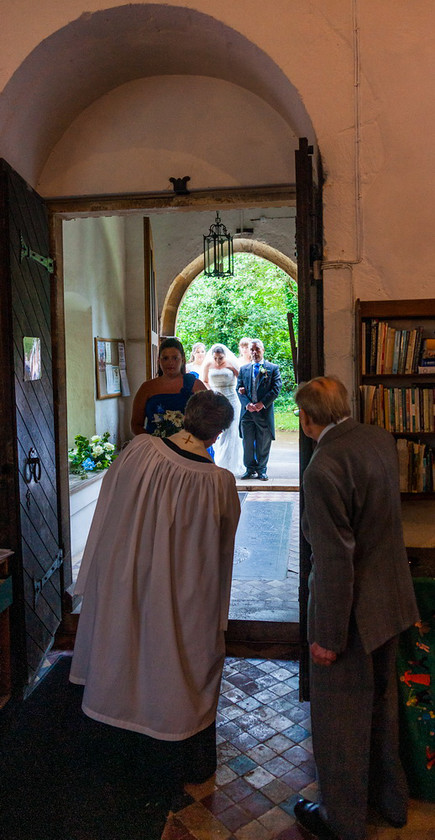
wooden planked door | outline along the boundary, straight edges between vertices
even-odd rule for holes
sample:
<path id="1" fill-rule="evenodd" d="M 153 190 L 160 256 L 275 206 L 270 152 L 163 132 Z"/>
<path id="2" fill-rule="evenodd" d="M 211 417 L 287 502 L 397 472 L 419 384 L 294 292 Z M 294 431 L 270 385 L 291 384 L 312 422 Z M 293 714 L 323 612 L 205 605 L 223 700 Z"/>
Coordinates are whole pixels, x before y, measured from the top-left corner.
<path id="1" fill-rule="evenodd" d="M 154 250 L 150 220 L 149 217 L 144 217 L 144 275 L 145 309 L 145 343 L 146 365 L 146 378 L 148 379 L 156 376 L 158 371 L 158 359 L 159 337 L 158 314 L 155 270 L 154 259 Z"/>
<path id="2" fill-rule="evenodd" d="M 309 146 L 306 138 L 301 138 L 299 148 L 295 153 L 296 159 L 296 238 L 298 273 L 299 324 L 298 347 L 298 382 L 302 382 L 323 374 L 324 370 L 323 339 L 323 288 L 321 266 L 323 247 L 322 212 L 322 170 L 320 157 L 317 163 L 317 169 L 313 164 L 313 149 Z M 308 578 L 310 570 L 310 547 L 301 533 L 300 538 L 300 582 L 299 586 L 300 628 L 300 695 L 303 700 L 309 700 L 309 653 L 307 641 Z M 303 509 L 303 493 L 302 486 L 303 472 L 311 457 L 312 451 L 312 441 L 304 435 L 300 428 L 300 461 L 301 513 Z"/>
<path id="3" fill-rule="evenodd" d="M 1 161 L 1 284 L 0 288 L 2 340 L 0 346 L 0 376 L 4 401 L 2 408 L 0 490 L 0 545 L 14 550 L 13 571 L 12 648 L 15 664 L 15 687 L 19 686 L 25 696 L 31 688 L 36 674 L 51 644 L 61 619 L 62 573 L 63 556 L 60 550 L 53 387 L 51 322 L 51 298 L 52 266 L 49 258 L 49 235 L 46 209 L 43 201 L 5 161 Z M 25 363 L 24 338 L 33 340 L 34 350 Z"/>

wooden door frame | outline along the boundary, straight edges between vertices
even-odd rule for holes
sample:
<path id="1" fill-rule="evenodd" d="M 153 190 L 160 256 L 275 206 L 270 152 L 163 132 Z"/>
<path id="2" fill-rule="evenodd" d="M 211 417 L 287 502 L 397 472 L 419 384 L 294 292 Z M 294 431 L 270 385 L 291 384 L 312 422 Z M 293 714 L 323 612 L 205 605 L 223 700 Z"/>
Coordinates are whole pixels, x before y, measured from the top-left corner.
<path id="1" fill-rule="evenodd" d="M 59 435 L 59 464 L 60 511 L 65 551 L 65 589 L 71 584 L 71 564 L 69 510 L 69 489 L 67 443 L 64 294 L 62 222 L 70 219 L 100 216 L 115 213 L 119 215 L 146 214 L 150 211 L 170 209 L 182 211 L 195 210 L 237 209 L 251 206 L 271 207 L 296 205 L 296 184 L 286 184 L 236 189 L 230 188 L 193 191 L 187 195 L 177 195 L 167 192 L 132 195 L 80 196 L 46 200 L 50 215 L 53 252 L 56 258 L 56 272 L 57 282 L 53 297 L 53 321 L 55 337 L 54 363 L 56 374 L 56 387 L 57 431 Z M 246 627 L 237 629 L 234 645 L 229 644 L 229 655 L 262 655 L 274 658 L 296 658 L 299 644 L 299 631 L 297 625 L 286 623 L 284 630 L 287 642 L 282 644 L 282 632 L 278 633 L 277 623 L 270 621 L 265 637 L 260 639 L 253 622 L 245 622 Z M 71 609 L 71 599 L 66 591 L 64 603 L 65 612 Z M 72 633 L 76 623 L 72 620 Z"/>

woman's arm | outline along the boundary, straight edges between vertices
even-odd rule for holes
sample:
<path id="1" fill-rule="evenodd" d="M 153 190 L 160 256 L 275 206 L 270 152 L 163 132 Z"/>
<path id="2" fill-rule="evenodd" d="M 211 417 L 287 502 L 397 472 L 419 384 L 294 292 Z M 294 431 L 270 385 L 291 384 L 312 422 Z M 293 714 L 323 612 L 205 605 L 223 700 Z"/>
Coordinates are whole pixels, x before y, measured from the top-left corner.
<path id="1" fill-rule="evenodd" d="M 145 411 L 146 405 L 149 395 L 149 381 L 145 381 L 139 388 L 134 398 L 131 419 L 131 429 L 134 435 L 145 433 L 144 425 L 145 421 Z"/>
<path id="2" fill-rule="evenodd" d="M 195 393 L 202 390 L 206 390 L 207 388 L 206 384 L 198 378 L 199 379 L 196 379 L 191 392 Z"/>
<path id="3" fill-rule="evenodd" d="M 227 363 L 226 367 L 228 367 L 233 373 L 236 378 L 238 377 L 239 371 L 237 368 L 230 363 Z"/>
<path id="4" fill-rule="evenodd" d="M 208 374 L 210 366 L 210 362 L 207 362 L 204 366 L 201 372 L 202 378 L 202 383 L 205 387 L 209 389 L 210 388 L 208 380 Z M 198 390 L 202 390 L 202 388 L 198 388 L 200 389 L 195 389 Z"/>

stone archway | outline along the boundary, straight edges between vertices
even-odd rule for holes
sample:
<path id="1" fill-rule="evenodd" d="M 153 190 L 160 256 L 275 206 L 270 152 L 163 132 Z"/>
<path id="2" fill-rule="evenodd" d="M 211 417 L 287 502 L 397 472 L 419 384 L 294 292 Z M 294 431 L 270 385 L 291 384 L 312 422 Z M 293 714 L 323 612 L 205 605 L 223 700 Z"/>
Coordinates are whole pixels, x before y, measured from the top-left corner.
<path id="1" fill-rule="evenodd" d="M 178 310 L 183 297 L 189 286 L 204 269 L 204 257 L 200 255 L 183 269 L 172 282 L 165 299 L 162 310 L 160 322 L 160 335 L 174 335 Z M 242 238 L 234 240 L 234 253 L 252 253 L 267 260 L 276 265 L 297 281 L 297 264 L 283 253 L 261 241 Z"/>

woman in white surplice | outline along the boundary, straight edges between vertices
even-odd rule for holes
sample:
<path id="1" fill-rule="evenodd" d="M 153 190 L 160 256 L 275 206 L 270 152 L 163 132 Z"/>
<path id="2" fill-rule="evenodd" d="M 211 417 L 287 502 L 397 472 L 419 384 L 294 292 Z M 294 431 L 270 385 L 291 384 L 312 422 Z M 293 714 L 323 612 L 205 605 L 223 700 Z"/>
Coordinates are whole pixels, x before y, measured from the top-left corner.
<path id="1" fill-rule="evenodd" d="M 109 725 L 143 734 L 144 751 L 150 740 L 167 775 L 176 766 L 181 782 L 202 782 L 216 770 L 215 718 L 225 653 L 224 632 L 227 626 L 235 535 L 240 507 L 233 474 L 214 465 L 206 449 L 233 420 L 233 409 L 222 395 L 204 390 L 192 395 L 185 409 L 184 429 L 165 439 L 145 434 L 137 435 L 122 451 L 105 475 L 75 589 L 83 598 L 69 680 L 85 686 L 82 709 L 90 717 Z"/>
<path id="2" fill-rule="evenodd" d="M 216 464 L 225 468 L 236 474 L 244 472 L 243 457 L 243 445 L 239 434 L 240 402 L 236 390 L 236 386 L 239 366 L 235 356 L 224 344 L 214 344 L 207 353 L 202 370 L 201 378 L 208 388 L 227 397 L 234 409 L 234 419 L 230 427 L 220 435 L 214 446 L 214 459 Z"/>

